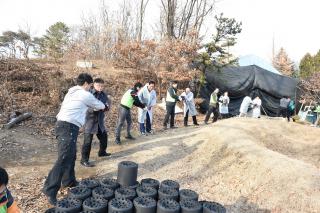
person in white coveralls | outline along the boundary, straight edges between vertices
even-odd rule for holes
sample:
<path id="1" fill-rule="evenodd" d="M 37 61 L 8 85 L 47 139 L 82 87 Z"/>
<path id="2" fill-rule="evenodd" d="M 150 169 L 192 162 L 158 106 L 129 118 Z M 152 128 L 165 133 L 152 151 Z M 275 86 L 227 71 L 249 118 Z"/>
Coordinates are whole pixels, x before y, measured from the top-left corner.
<path id="1" fill-rule="evenodd" d="M 139 108 L 138 111 L 138 119 L 140 132 L 142 135 L 151 134 L 152 132 L 152 126 L 153 112 L 153 108 L 156 104 L 156 92 L 154 89 L 155 85 L 155 81 L 151 81 L 145 85 L 138 93 L 138 97 L 141 102 L 141 103 L 145 104 L 146 108 L 144 109 Z"/>

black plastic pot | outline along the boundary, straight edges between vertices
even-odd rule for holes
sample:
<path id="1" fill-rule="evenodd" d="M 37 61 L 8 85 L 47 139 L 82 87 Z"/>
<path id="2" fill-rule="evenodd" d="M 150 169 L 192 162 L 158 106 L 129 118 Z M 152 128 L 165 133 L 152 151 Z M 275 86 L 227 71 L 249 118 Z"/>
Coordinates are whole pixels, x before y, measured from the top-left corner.
<path id="1" fill-rule="evenodd" d="M 187 189 L 183 189 L 179 191 L 179 193 L 180 201 L 185 200 L 193 200 L 198 201 L 198 198 L 199 196 L 195 191 Z"/>
<path id="2" fill-rule="evenodd" d="M 100 185 L 98 181 L 96 180 L 87 179 L 80 181 L 79 185 L 82 186 L 92 189 L 93 189 L 99 186 Z"/>
<path id="3" fill-rule="evenodd" d="M 89 198 L 88 198 L 84 201 L 82 206 L 84 211 L 90 211 L 98 213 L 102 213 L 107 212 L 108 208 L 108 201 L 102 198 L 97 198 L 91 197 Z"/>
<path id="4" fill-rule="evenodd" d="M 136 197 L 133 202 L 135 209 L 135 213 L 156 213 L 157 208 L 157 204 L 156 200 L 150 197 Z"/>
<path id="5" fill-rule="evenodd" d="M 204 202 L 203 203 L 203 213 L 226 213 L 226 210 L 224 206 L 220 204 L 215 202 L 210 202 L 206 201 Z"/>
<path id="6" fill-rule="evenodd" d="M 178 202 L 174 200 L 170 199 L 162 199 L 164 200 L 159 200 L 157 206 L 157 213 L 179 213 L 180 211 L 180 206 Z"/>
<path id="7" fill-rule="evenodd" d="M 44 212 L 47 213 L 55 213 L 55 208 L 51 208 L 49 209 L 48 209 Z"/>
<path id="8" fill-rule="evenodd" d="M 57 202 L 56 207 L 56 212 L 72 213 L 76 213 L 80 212 L 82 208 L 81 201 L 77 199 L 73 198 L 65 198 Z"/>
<path id="9" fill-rule="evenodd" d="M 161 188 L 161 186 L 158 192 L 158 200 L 167 199 L 171 199 L 177 201 L 179 201 L 179 194 L 178 190 L 177 190 L 174 188 Z"/>
<path id="10" fill-rule="evenodd" d="M 135 190 L 128 187 L 122 187 L 115 190 L 115 198 L 122 198 L 132 200 L 136 197 L 136 192 Z"/>
<path id="11" fill-rule="evenodd" d="M 182 200 L 180 203 L 181 209 L 181 213 L 202 213 L 203 209 L 202 204 L 200 202 L 193 200 Z"/>
<path id="12" fill-rule="evenodd" d="M 114 198 L 114 193 L 113 189 L 107 187 L 101 186 L 100 187 L 96 187 L 96 188 L 92 190 L 92 196 L 96 198 L 102 198 L 108 200 L 112 200 L 110 199 Z"/>
<path id="13" fill-rule="evenodd" d="M 165 180 L 161 182 L 160 188 L 173 188 L 177 190 L 179 190 L 180 186 L 178 182 L 171 180 Z"/>
<path id="14" fill-rule="evenodd" d="M 150 197 L 156 199 L 157 199 L 158 195 L 157 190 L 155 188 L 151 187 L 143 186 L 139 186 L 136 190 L 138 198 L 139 197 Z"/>
<path id="15" fill-rule="evenodd" d="M 77 199 L 82 200 L 82 201 L 91 196 L 91 189 L 83 186 L 76 186 L 78 187 L 71 188 L 68 193 L 68 197 Z"/>
<path id="16" fill-rule="evenodd" d="M 123 161 L 118 164 L 118 171 L 117 182 L 122 186 L 132 186 L 136 185 L 138 170 L 138 164 L 135 163 L 130 161 Z"/>
<path id="17" fill-rule="evenodd" d="M 115 198 L 111 200 L 108 205 L 108 213 L 133 213 L 133 204 L 130 200 L 121 198 Z"/>
<path id="18" fill-rule="evenodd" d="M 100 181 L 101 186 L 104 186 L 110 188 L 114 190 L 120 187 L 120 185 L 117 181 L 117 180 L 109 178 L 105 178 Z"/>
<path id="19" fill-rule="evenodd" d="M 158 190 L 160 185 L 160 182 L 157 180 L 150 178 L 145 178 L 147 179 L 142 179 L 141 181 L 141 185 L 143 186 L 152 187 Z"/>

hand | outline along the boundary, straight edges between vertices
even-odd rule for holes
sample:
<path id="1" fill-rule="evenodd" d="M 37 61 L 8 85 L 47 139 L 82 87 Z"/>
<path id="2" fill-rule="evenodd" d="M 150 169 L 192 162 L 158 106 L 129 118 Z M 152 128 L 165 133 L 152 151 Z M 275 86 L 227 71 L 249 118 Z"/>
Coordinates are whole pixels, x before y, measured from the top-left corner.
<path id="1" fill-rule="evenodd" d="M 105 104 L 104 112 L 105 111 L 109 111 L 110 107 L 109 109 L 109 105 Z"/>

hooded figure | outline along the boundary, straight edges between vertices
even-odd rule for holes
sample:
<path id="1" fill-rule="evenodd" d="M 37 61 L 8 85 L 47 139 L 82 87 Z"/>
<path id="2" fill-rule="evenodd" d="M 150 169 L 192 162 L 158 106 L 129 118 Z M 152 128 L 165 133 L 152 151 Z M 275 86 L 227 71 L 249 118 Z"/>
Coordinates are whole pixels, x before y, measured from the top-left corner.
<path id="1" fill-rule="evenodd" d="M 153 108 L 156 104 L 156 91 L 154 90 L 155 82 L 151 81 L 145 85 L 138 93 L 138 95 L 140 102 L 144 104 L 147 108 L 145 109 L 138 108 L 138 120 L 140 128 L 140 132 L 142 135 L 146 135 L 146 133 L 152 134 L 152 124 Z M 146 124 L 145 126 L 145 122 L 146 120 Z"/>
<path id="2" fill-rule="evenodd" d="M 248 109 L 250 105 L 252 102 L 252 101 L 251 97 L 247 96 L 243 99 L 243 100 L 241 104 L 240 109 L 239 108 L 240 113 L 239 117 L 245 117 L 247 115 L 248 111 Z"/>
<path id="3" fill-rule="evenodd" d="M 188 116 L 189 114 L 192 116 L 193 120 L 193 124 L 195 125 L 199 125 L 197 122 L 196 117 L 197 113 L 194 101 L 194 96 L 190 89 L 191 88 L 186 88 L 185 92 L 183 92 L 180 96 L 183 101 L 184 107 L 184 126 L 187 126 L 188 122 Z"/>
<path id="4" fill-rule="evenodd" d="M 252 102 L 253 108 L 252 117 L 255 118 L 260 118 L 261 114 L 261 107 L 262 103 L 261 99 L 257 96 Z"/>

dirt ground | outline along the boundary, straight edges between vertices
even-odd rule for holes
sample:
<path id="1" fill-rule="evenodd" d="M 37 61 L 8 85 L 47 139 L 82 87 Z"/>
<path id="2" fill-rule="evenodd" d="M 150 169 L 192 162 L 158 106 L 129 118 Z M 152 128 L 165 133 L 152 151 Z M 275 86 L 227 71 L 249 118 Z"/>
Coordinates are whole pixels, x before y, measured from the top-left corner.
<path id="1" fill-rule="evenodd" d="M 182 188 L 188 188 L 199 192 L 201 200 L 216 201 L 226 206 L 228 212 L 243 213 L 314 212 L 320 212 L 320 129 L 281 120 L 264 118 L 259 119 L 239 118 L 233 118 L 205 126 L 181 128 L 164 132 L 157 132 L 153 136 L 138 137 L 136 141 L 130 143 L 126 142 L 121 146 L 114 146 L 111 138 L 108 152 L 112 153 L 112 157 L 102 158 L 96 158 L 97 144 L 95 140 L 92 158 L 97 167 L 92 168 L 80 167 L 77 159 L 76 174 L 79 179 L 91 177 L 116 177 L 117 165 L 120 161 L 131 160 L 139 163 L 139 179 L 150 177 L 160 180 L 169 179 L 178 180 Z M 1 165 L 7 167 L 11 178 L 9 187 L 16 197 L 23 212 L 44 212 L 49 206 L 40 191 L 45 177 L 55 161 L 56 155 L 55 140 L 32 135 L 32 130 L 19 127 L 10 131 L 0 130 L 0 136 L 1 146 L 6 143 L 14 143 L 16 147 L 13 151 L 2 149 L 0 157 Z M 79 141 L 83 141 L 80 135 Z M 63 190 L 62 195 L 67 192 Z"/>

